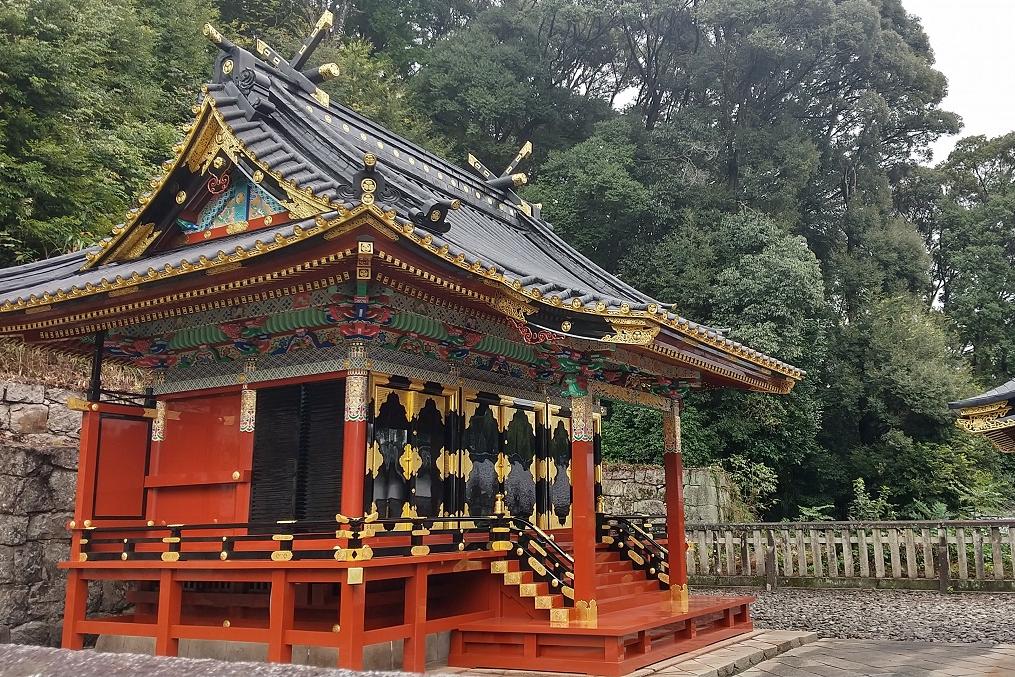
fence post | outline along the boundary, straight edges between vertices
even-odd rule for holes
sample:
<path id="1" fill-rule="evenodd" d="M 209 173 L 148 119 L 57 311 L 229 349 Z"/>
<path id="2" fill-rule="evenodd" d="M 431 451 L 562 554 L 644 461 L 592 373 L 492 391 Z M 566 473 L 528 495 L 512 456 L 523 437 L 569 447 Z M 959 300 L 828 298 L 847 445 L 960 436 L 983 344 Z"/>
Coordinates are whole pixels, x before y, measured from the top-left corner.
<path id="1" fill-rule="evenodd" d="M 943 594 L 947 593 L 950 586 L 950 571 L 947 536 L 947 527 L 939 526 L 939 541 L 937 549 L 937 561 L 939 585 L 939 592 Z"/>
<path id="2" fill-rule="evenodd" d="M 777 573 L 776 550 L 773 529 L 766 529 L 766 536 L 765 568 L 766 578 L 766 589 L 771 591 L 777 588 Z"/>

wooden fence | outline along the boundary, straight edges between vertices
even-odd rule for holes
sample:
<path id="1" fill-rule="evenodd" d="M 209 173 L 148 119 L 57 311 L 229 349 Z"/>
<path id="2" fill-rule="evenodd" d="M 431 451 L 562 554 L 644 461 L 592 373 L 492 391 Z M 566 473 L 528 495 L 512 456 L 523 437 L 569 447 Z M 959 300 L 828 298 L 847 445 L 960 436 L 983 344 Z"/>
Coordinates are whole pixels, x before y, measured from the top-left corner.
<path id="1" fill-rule="evenodd" d="M 700 584 L 765 584 L 772 586 L 884 587 L 950 590 L 1015 590 L 1015 520 L 993 520 L 989 521 L 821 522 L 736 524 L 688 524 L 686 530 L 688 543 L 687 564 L 691 581 Z M 647 526 L 658 528 L 658 522 L 653 518 Z"/>

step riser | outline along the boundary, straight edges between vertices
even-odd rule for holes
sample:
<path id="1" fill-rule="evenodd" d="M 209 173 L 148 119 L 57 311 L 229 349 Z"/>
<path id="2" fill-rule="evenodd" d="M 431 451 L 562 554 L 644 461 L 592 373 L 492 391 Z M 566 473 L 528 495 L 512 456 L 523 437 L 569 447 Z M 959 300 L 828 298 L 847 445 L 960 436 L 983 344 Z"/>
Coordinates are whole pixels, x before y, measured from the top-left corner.
<path id="1" fill-rule="evenodd" d="M 634 563 L 621 552 L 599 548 L 596 553 L 595 566 L 598 608 L 600 613 L 633 608 L 645 604 L 655 604 L 669 599 L 668 593 L 660 589 L 659 582 L 654 578 L 648 577 L 645 571 L 635 568 Z M 549 610 L 565 607 L 565 599 L 560 591 L 541 580 L 518 559 L 506 559 L 491 563 L 491 572 L 502 575 L 504 586 L 515 588 L 520 598 L 532 600 L 533 608 L 549 614 Z"/>

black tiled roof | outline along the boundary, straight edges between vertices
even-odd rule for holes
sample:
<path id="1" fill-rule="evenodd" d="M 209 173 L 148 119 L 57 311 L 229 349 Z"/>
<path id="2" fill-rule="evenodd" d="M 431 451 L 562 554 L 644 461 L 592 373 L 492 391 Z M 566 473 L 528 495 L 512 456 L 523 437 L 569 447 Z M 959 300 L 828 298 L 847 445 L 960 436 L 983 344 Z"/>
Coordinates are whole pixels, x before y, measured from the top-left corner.
<path id="1" fill-rule="evenodd" d="M 86 260 L 86 253 L 97 250 L 97 247 L 21 266 L 0 270 L 0 304 L 20 298 L 26 299 L 46 293 L 54 293 L 58 288 L 69 292 L 73 287 L 84 288 L 86 284 L 99 285 L 103 279 L 113 281 L 117 276 L 127 279 L 136 274 L 145 275 L 150 268 L 160 269 L 167 264 L 176 266 L 185 261 L 190 264 L 197 264 L 202 257 L 213 258 L 221 251 L 230 252 L 239 247 L 250 248 L 259 240 L 263 242 L 270 241 L 277 233 L 287 237 L 292 235 L 294 227 L 300 226 L 307 227 L 314 223 L 313 218 L 296 223 L 291 223 L 272 228 L 237 234 L 172 250 L 158 252 L 148 257 L 110 264 L 86 270 L 81 269 Z"/>
<path id="2" fill-rule="evenodd" d="M 966 408 L 989 404 L 1010 399 L 1015 400 L 1015 378 L 1006 383 L 973 397 L 949 403 L 949 408 L 954 409 Z"/>
<path id="3" fill-rule="evenodd" d="M 438 235 L 415 225 L 417 234 L 428 234 L 437 247 L 446 245 L 451 256 L 462 255 L 467 263 L 481 262 L 485 268 L 494 267 L 522 291 L 538 290 L 543 299 L 557 296 L 565 307 L 575 298 L 585 305 L 599 303 L 613 311 L 626 306 L 635 312 L 653 306 L 682 329 L 697 330 L 711 342 L 752 358 L 766 357 L 722 336 L 720 331 L 694 323 L 668 311 L 669 305 L 660 303 L 597 265 L 555 234 L 550 224 L 517 208 L 513 194 L 491 186 L 473 171 L 457 167 L 341 105 L 325 105 L 252 54 L 232 46 L 232 56 L 245 63 L 246 76 L 237 67 L 230 77 L 222 74 L 222 56 L 218 57 L 216 81 L 206 87 L 217 114 L 244 147 L 267 170 L 335 207 L 351 208 L 360 203 L 360 188 L 354 184 L 368 152 L 377 157 L 376 171 L 386 184 L 376 195 L 377 206 L 395 211 L 398 222 L 408 224 L 414 210 L 424 210 L 436 201 L 460 200 L 461 208 L 447 213 L 448 232 Z M 152 268 L 214 256 L 217 252 L 272 239 L 276 233 L 292 234 L 292 228 L 304 222 L 249 232 L 173 250 L 156 252 L 132 261 L 105 264 L 85 271 L 86 251 L 0 271 L 0 304 L 56 291 L 145 272 Z M 249 82 L 257 81 L 256 96 L 272 104 L 258 112 Z M 772 366 L 800 374 L 790 365 L 773 360 Z"/>

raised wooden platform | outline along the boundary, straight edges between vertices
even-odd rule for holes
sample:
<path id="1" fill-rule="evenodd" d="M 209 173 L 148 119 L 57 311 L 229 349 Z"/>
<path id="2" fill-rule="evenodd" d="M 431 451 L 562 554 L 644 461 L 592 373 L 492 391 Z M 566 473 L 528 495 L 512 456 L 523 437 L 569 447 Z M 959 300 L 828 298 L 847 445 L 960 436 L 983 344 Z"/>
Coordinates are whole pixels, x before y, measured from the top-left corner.
<path id="1" fill-rule="evenodd" d="M 715 597 L 693 596 L 684 606 L 665 600 L 599 614 L 597 627 L 553 627 L 547 619 L 497 618 L 464 624 L 453 635 L 448 665 L 472 668 L 495 668 L 586 673 L 611 677 L 620 677 L 645 666 L 751 630 L 749 607 L 754 597 Z"/>

